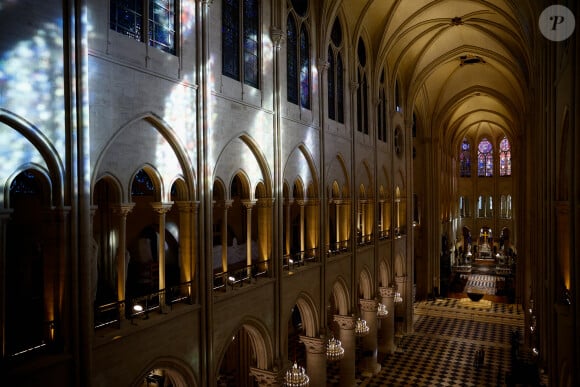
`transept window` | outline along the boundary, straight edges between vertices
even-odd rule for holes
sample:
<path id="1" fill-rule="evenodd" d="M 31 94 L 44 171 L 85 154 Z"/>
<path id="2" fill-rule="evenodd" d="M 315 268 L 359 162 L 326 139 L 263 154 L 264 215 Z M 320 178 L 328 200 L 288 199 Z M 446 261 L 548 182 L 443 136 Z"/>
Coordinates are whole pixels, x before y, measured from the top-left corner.
<path id="1" fill-rule="evenodd" d="M 177 24 L 175 0 L 137 0 L 129 1 L 111 0 L 110 5 L 110 29 L 130 37 L 144 43 L 146 38 L 149 45 L 171 54 L 176 54 L 176 24 Z"/>
<path id="2" fill-rule="evenodd" d="M 259 0 L 226 0 L 223 2 L 222 15 L 222 74 L 256 88 L 259 88 L 259 57 L 260 53 L 259 30 Z"/>
<path id="3" fill-rule="evenodd" d="M 487 138 L 483 138 L 480 142 L 478 146 L 478 177 L 489 177 L 493 176 L 493 148 L 491 142 Z"/>
<path id="4" fill-rule="evenodd" d="M 460 177 L 471 177 L 471 165 L 470 144 L 468 140 L 464 138 L 461 144 L 459 159 L 460 165 Z"/>
<path id="5" fill-rule="evenodd" d="M 357 130 L 367 135 L 369 127 L 367 108 L 368 104 L 366 68 L 366 49 L 362 38 L 359 38 L 358 47 L 357 51 L 358 55 L 357 84 L 358 82 L 357 97 Z"/>
<path id="6" fill-rule="evenodd" d="M 342 41 L 342 31 L 340 23 L 337 17 L 334 23 L 331 34 L 331 40 L 328 49 L 328 115 L 330 119 L 338 121 L 340 123 L 344 123 L 344 110 L 343 106 L 344 100 L 344 85 L 343 64 L 341 51 Z"/>
<path id="7" fill-rule="evenodd" d="M 306 109 L 310 109 L 310 43 L 308 30 L 309 26 L 308 9 L 308 4 L 307 0 L 295 0 L 291 2 L 290 12 L 287 21 L 287 100 L 292 103 L 297 104 Z"/>
<path id="8" fill-rule="evenodd" d="M 499 156 L 500 168 L 500 176 L 511 176 L 511 147 L 508 139 L 505 136 L 500 143 L 500 152 Z"/>

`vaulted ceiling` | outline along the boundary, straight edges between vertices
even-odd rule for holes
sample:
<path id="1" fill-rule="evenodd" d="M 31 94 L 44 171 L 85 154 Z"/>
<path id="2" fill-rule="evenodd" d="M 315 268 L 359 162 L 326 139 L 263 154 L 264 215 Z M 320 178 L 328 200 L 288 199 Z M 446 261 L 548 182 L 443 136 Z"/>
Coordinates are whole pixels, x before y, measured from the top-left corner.
<path id="1" fill-rule="evenodd" d="M 344 0 L 335 5 L 335 13 L 344 15 L 347 30 L 355 45 L 359 35 L 363 37 L 373 53 L 375 71 L 379 71 L 384 65 L 392 86 L 398 77 L 406 106 L 414 109 L 426 135 L 440 138 L 450 144 L 457 143 L 466 135 L 477 137 L 484 133 L 495 134 L 498 130 L 513 138 L 522 130 L 525 122 L 532 66 L 530 52 L 533 42 L 534 26 L 529 2 L 510 0 Z"/>

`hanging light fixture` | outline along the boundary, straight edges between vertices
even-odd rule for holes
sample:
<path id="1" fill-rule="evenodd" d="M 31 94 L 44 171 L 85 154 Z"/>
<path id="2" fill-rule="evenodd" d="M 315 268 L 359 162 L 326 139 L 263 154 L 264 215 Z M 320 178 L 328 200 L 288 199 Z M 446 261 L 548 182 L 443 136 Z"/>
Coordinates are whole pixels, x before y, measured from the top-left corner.
<path id="1" fill-rule="evenodd" d="M 343 348 L 340 340 L 334 338 L 334 336 L 331 336 L 327 343 L 327 359 L 330 361 L 336 361 L 341 360 L 344 356 L 344 352 L 345 352 L 344 348 Z"/>
<path id="2" fill-rule="evenodd" d="M 286 371 L 286 374 L 284 380 L 284 387 L 305 387 L 309 386 L 309 378 L 305 371 L 305 369 L 297 364 L 296 360 L 293 365 L 290 369 Z"/>
<path id="3" fill-rule="evenodd" d="M 355 329 L 355 335 L 360 337 L 362 336 L 366 336 L 369 332 L 370 329 L 367 324 L 366 320 L 360 319 L 360 317 L 359 317 L 356 322 Z"/>
<path id="4" fill-rule="evenodd" d="M 382 303 L 378 303 L 377 314 L 377 318 L 382 319 L 387 317 L 389 312 L 388 311 L 386 305 Z"/>
<path id="5" fill-rule="evenodd" d="M 403 300 L 401 295 L 400 292 L 395 292 L 394 298 L 394 302 L 397 303 L 401 303 Z"/>

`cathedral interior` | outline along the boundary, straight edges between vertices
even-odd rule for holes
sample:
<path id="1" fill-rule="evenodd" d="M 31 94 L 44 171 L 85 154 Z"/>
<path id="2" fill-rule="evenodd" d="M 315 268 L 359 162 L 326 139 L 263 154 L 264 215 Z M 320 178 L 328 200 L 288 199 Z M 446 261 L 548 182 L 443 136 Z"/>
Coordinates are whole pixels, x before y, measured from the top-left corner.
<path id="1" fill-rule="evenodd" d="M 570 387 L 580 385 L 579 250 L 574 242 L 580 235 L 580 68 L 576 1 L 524 0 L 25 0 L 0 2 L 0 261 L 0 331 L 2 379 L 8 386 L 165 387 L 525 385 Z"/>

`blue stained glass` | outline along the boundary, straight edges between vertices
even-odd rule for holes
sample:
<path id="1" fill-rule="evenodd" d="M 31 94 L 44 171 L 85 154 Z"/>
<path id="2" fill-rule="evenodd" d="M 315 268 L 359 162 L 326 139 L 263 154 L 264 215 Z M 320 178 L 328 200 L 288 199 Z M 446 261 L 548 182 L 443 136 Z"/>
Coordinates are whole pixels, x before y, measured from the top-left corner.
<path id="1" fill-rule="evenodd" d="M 331 48 L 329 46 L 328 51 L 328 70 L 327 74 L 328 78 L 328 115 L 330 119 L 334 120 L 335 118 L 336 107 L 335 104 L 335 96 L 334 81 L 335 75 L 334 60 L 334 56 Z"/>
<path id="2" fill-rule="evenodd" d="M 256 0 L 244 0 L 244 15 L 243 19 L 244 27 L 244 83 L 258 88 L 259 76 L 259 2 Z"/>
<path id="3" fill-rule="evenodd" d="M 309 40 L 308 33 L 306 29 L 303 24 L 301 29 L 300 44 L 300 91 L 301 93 L 300 98 L 301 106 L 305 108 L 310 108 L 310 75 Z"/>
<path id="4" fill-rule="evenodd" d="M 222 8 L 222 74 L 237 80 L 239 80 L 240 75 L 239 68 L 239 29 L 240 25 L 239 20 L 239 4 L 237 0 L 224 0 Z"/>
<path id="5" fill-rule="evenodd" d="M 343 64 L 341 54 L 340 56 L 340 52 L 337 57 L 337 70 L 336 68 L 337 75 L 337 83 L 336 87 L 337 93 L 337 104 L 338 122 L 344 123 L 344 109 L 343 105 L 344 101 L 344 89 L 343 68 Z"/>
<path id="6" fill-rule="evenodd" d="M 297 39 L 296 26 L 293 17 L 289 15 L 287 23 L 287 98 L 289 102 L 298 104 L 298 74 Z"/>
<path id="7" fill-rule="evenodd" d="M 132 184 L 131 194 L 140 196 L 145 195 L 153 195 L 155 190 L 153 183 L 149 175 L 142 169 L 136 174 Z"/>

